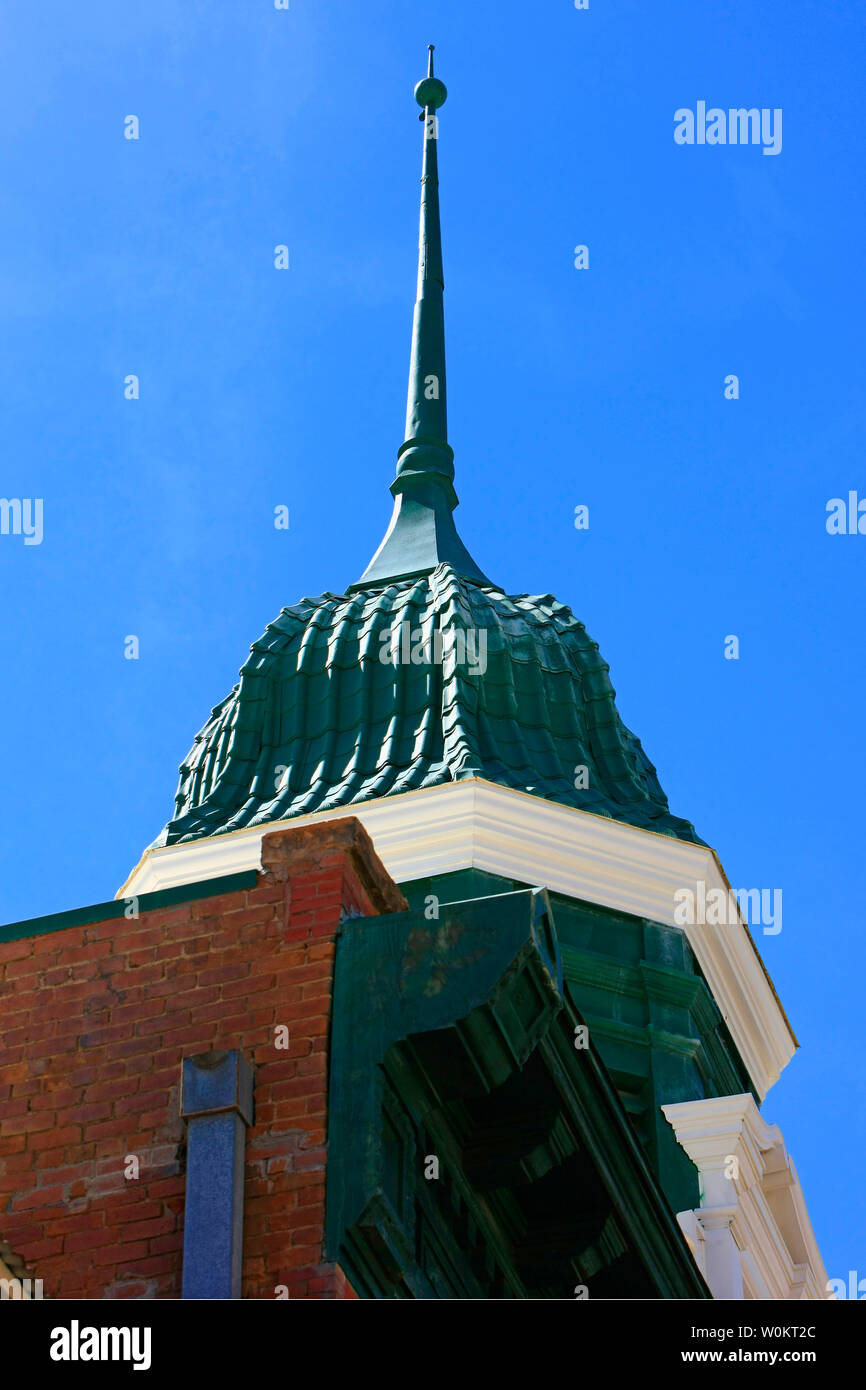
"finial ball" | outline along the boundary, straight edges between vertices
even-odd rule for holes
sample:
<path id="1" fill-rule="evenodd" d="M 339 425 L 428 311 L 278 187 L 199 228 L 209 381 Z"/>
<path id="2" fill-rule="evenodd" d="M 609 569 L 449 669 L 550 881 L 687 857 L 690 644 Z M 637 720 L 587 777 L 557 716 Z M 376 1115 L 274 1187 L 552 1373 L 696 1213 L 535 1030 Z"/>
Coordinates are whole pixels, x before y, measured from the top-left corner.
<path id="1" fill-rule="evenodd" d="M 435 110 L 443 105 L 447 96 L 447 90 L 444 83 L 436 77 L 428 76 L 418 82 L 414 90 L 415 99 L 422 108 L 426 107 Z"/>

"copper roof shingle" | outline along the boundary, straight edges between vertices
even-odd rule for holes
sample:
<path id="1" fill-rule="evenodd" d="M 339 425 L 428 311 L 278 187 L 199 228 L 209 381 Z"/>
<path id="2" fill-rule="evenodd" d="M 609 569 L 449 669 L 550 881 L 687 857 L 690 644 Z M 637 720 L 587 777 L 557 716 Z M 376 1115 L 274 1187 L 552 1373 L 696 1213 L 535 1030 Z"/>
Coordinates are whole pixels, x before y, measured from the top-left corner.
<path id="1" fill-rule="evenodd" d="M 253 646 L 238 684 L 213 712 L 182 766 L 175 813 L 159 840 L 169 844 L 338 807 L 476 775 L 525 792 L 689 840 L 698 840 L 691 823 L 671 815 L 652 764 L 617 712 L 607 666 L 582 623 L 551 596 L 507 595 L 492 585 L 475 583 L 443 563 L 428 575 L 342 596 L 327 593 L 285 609 Z"/>

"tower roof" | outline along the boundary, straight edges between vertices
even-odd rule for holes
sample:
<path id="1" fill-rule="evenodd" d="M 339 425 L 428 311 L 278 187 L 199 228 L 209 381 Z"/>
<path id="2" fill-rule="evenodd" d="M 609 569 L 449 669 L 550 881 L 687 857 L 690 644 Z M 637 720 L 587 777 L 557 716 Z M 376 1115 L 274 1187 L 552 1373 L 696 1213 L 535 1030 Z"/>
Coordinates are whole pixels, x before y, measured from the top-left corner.
<path id="1" fill-rule="evenodd" d="M 234 690 L 212 713 L 182 767 L 175 814 L 162 839 L 171 844 L 475 776 L 643 827 L 694 840 L 693 826 L 671 815 L 651 762 L 618 715 L 607 666 L 582 623 L 552 596 L 508 596 L 491 584 L 467 579 L 445 562 L 426 575 L 340 596 L 329 593 L 285 609 L 254 646 Z"/>
<path id="2" fill-rule="evenodd" d="M 386 535 L 361 578 L 342 595 L 327 593 L 285 609 L 252 648 L 237 686 L 213 711 L 182 766 L 175 813 L 156 843 L 172 844 L 475 776 L 559 802 L 689 840 L 698 840 L 691 824 L 672 815 L 651 763 L 617 712 L 607 667 L 581 622 L 551 596 L 507 595 L 483 575 L 456 532 L 453 452 L 447 440 L 442 258 L 438 194 L 438 117 L 447 89 L 433 73 L 432 48 L 427 73 L 415 90 L 424 124 L 418 282 L 412 333 L 405 439 L 398 452 L 393 514 Z"/>

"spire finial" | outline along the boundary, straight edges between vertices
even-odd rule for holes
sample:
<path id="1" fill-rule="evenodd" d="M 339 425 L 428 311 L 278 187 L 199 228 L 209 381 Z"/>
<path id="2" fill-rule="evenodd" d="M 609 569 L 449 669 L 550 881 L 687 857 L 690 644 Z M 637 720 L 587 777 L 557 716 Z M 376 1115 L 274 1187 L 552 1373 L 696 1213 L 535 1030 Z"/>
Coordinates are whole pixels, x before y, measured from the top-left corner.
<path id="1" fill-rule="evenodd" d="M 443 561 L 449 563 L 460 573 L 479 582 L 489 583 L 469 555 L 456 532 L 451 514 L 458 501 L 453 485 L 453 452 L 447 441 L 443 292 L 444 288 L 438 190 L 438 110 L 448 97 L 445 84 L 433 74 L 433 45 L 428 45 L 428 73 L 413 89 L 424 123 L 417 293 L 412 333 L 405 438 L 398 452 L 397 476 L 391 488 L 396 502 L 389 531 L 356 587 L 430 571 Z"/>
<path id="2" fill-rule="evenodd" d="M 447 98 L 447 90 L 444 84 L 433 75 L 433 57 L 434 45 L 428 45 L 428 67 L 427 76 L 418 83 L 415 88 L 415 98 L 420 106 L 431 112 L 442 106 Z M 424 119 L 423 112 L 420 119 Z"/>

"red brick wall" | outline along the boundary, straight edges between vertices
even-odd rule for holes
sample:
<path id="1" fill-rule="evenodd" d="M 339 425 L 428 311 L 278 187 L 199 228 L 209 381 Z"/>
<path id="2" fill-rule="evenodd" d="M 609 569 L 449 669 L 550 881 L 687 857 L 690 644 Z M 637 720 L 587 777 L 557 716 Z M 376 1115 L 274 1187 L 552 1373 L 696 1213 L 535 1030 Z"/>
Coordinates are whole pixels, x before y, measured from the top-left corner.
<path id="1" fill-rule="evenodd" d="M 243 1271 L 243 1297 L 274 1298 L 282 1285 L 292 1298 L 355 1297 L 338 1268 L 323 1259 L 327 1111 L 327 1054 L 335 939 L 342 910 L 361 915 L 402 909 L 404 901 L 381 865 L 359 821 L 348 819 L 266 835 L 258 884 L 253 888 L 142 913 L 137 920 L 114 919 L 0 944 L 0 1236 L 44 1285 L 44 1297 L 101 1298 L 179 1297 L 181 1288 L 185 1129 L 178 1106 L 182 1057 L 213 1050 L 240 1048 L 255 1068 L 255 1126 L 247 1131 Z M 129 1155 L 138 1159 L 138 1179 L 124 1176 Z M 279 1026 L 288 1028 L 289 1047 L 277 1048 Z"/>

